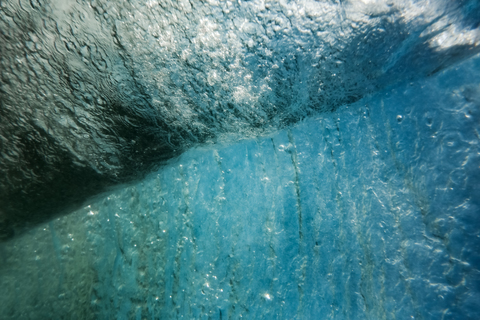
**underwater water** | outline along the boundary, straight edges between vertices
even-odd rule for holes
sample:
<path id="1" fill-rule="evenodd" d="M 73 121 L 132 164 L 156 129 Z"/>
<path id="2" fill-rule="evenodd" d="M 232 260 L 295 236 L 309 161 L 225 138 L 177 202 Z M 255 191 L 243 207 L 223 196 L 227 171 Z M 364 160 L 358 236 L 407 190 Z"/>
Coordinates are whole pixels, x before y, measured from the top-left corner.
<path id="1" fill-rule="evenodd" d="M 327 1 L 122 1 L 0 1 L 1 76 L 0 105 L 0 243 L 0 319 L 480 319 L 480 74 L 480 5 L 475 1 Z"/>

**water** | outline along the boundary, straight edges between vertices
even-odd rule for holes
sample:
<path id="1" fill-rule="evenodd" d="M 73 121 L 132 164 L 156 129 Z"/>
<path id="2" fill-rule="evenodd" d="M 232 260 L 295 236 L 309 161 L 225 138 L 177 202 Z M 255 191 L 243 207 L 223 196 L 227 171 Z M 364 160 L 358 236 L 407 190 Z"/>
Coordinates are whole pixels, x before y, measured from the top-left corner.
<path id="1" fill-rule="evenodd" d="M 2 165 L 1 205 L 2 237 L 11 239 L 0 246 L 1 316 L 6 319 L 209 319 L 479 319 L 479 167 L 480 58 L 474 55 L 478 50 L 478 11 L 476 2 L 447 3 L 361 1 L 344 3 L 290 2 L 138 2 L 112 3 L 94 2 L 1 2 L 2 58 L 1 107 Z M 59 219 L 54 216 L 84 207 Z"/>

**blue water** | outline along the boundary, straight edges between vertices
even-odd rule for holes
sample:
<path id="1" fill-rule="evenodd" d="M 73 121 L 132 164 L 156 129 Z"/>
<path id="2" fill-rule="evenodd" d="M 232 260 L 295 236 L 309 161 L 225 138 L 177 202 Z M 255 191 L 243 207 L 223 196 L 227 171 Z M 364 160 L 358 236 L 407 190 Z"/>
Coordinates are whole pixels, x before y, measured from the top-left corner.
<path id="1" fill-rule="evenodd" d="M 480 56 L 472 54 L 478 50 L 478 15 L 475 2 L 464 1 L 450 9 L 448 2 L 427 6 L 422 2 L 356 1 L 324 7 L 320 16 L 314 2 L 279 3 L 262 9 L 260 2 L 203 4 L 213 13 L 208 19 L 182 2 L 160 6 L 155 0 L 144 3 L 132 1 L 127 13 L 91 2 L 89 11 L 100 29 L 113 23 L 122 48 L 109 56 L 121 56 L 126 66 L 116 66 L 114 57 L 105 66 L 119 86 L 130 76 L 138 86 L 122 98 L 145 119 L 162 118 L 166 124 L 163 143 L 177 149 L 159 166 L 132 162 L 152 160 L 122 146 L 123 133 L 119 131 L 116 142 L 104 131 L 94 139 L 73 139 L 53 123 L 53 135 L 104 179 L 118 177 L 117 187 L 87 200 L 84 208 L 29 229 L 24 234 L 0 245 L 0 319 L 469 319 L 480 319 Z M 111 114 L 83 105 L 84 119 L 92 122 L 91 133 Z M 197 37 L 175 27 L 190 20 L 198 22 Z M 252 15 L 277 18 L 276 25 L 255 24 Z M 131 156 L 130 160 L 110 160 L 122 151 Z M 126 179 L 137 169 L 142 179 Z M 85 69 L 71 57 L 72 68 Z M 258 39 L 272 31 L 270 42 Z M 155 19 L 163 33 L 152 30 Z M 176 21 L 172 30 L 165 21 Z M 85 87 L 74 92 L 92 92 Z M 73 97 L 69 103 L 79 108 Z"/>
<path id="2" fill-rule="evenodd" d="M 475 58 L 429 79 L 393 87 L 341 108 L 334 113 L 306 120 L 300 124 L 271 136 L 231 145 L 189 151 L 177 161 L 154 174 L 141 183 L 118 192 L 91 208 L 97 215 L 87 220 L 87 239 L 96 257 L 94 265 L 100 277 L 94 296 L 97 316 L 105 319 L 114 313 L 119 318 L 133 318 L 133 313 L 149 318 L 175 318 L 328 319 L 474 319 L 480 317 L 479 302 L 480 223 L 479 214 L 480 189 L 478 131 L 480 91 L 480 58 Z"/>

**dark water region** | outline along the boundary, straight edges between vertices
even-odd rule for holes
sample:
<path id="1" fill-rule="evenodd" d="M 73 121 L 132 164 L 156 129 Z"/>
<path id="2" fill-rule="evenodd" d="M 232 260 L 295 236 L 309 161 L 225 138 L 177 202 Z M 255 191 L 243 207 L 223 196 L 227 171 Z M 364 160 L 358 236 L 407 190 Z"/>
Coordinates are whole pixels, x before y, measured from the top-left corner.
<path id="1" fill-rule="evenodd" d="M 480 172 L 480 60 L 479 1 L 434 1 L 357 0 L 345 1 L 120 1 L 0 0 L 0 241 L 0 319 L 259 319 L 478 319 L 480 295 Z"/>

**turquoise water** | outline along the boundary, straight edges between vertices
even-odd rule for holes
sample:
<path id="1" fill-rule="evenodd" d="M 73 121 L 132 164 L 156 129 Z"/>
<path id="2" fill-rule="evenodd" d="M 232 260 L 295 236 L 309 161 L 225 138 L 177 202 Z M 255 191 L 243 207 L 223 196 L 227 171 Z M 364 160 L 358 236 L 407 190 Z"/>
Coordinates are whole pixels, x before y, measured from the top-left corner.
<path id="1" fill-rule="evenodd" d="M 284 2 L 262 6 L 260 2 L 161 3 L 154 1 L 121 4 L 80 2 L 52 7 L 2 1 L 2 23 L 22 24 L 22 17 L 54 17 L 71 10 L 72 18 L 57 21 L 54 40 L 48 40 L 49 28 L 33 30 L 38 40 L 7 52 L 2 71 L 28 75 L 29 68 L 40 74 L 23 84 L 2 77 L 3 121 L 15 119 L 11 126 L 1 125 L 2 137 L 13 134 L 2 146 L 4 175 L 0 235 L 10 239 L 0 244 L 0 319 L 480 319 L 480 188 L 480 65 L 476 2 L 426 4 L 422 2 L 354 1 L 346 3 Z M 31 147 L 46 159 L 43 166 L 33 167 L 20 133 L 30 130 L 43 134 Z M 94 63 L 92 45 L 82 50 L 81 39 L 92 37 L 105 64 Z M 76 40 L 77 53 L 67 53 L 68 45 L 51 52 L 59 40 Z M 27 67 L 14 63 L 13 50 L 26 50 Z M 50 71 L 40 63 L 50 58 Z M 25 99 L 12 103 L 14 93 Z M 10 45 L 18 40 L 2 35 Z M 47 98 L 32 98 L 44 90 Z M 75 78 L 79 86 L 64 84 Z M 77 30 L 62 28 L 70 22 Z M 21 195 L 10 190 L 24 189 Z M 67 69 L 77 75 L 61 73 Z"/>

